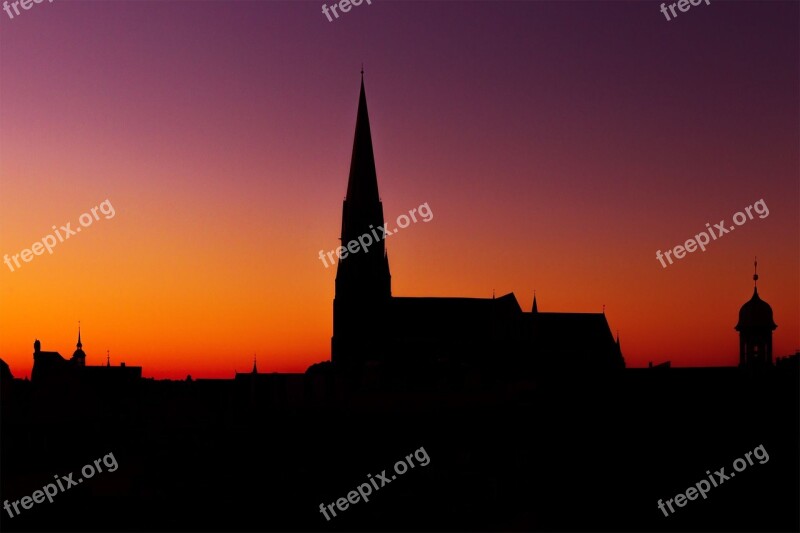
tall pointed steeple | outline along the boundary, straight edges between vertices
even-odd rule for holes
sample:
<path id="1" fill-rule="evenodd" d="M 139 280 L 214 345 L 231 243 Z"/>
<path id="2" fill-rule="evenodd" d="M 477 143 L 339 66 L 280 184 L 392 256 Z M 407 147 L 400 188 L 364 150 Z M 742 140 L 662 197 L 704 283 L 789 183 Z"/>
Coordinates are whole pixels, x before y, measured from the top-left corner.
<path id="1" fill-rule="evenodd" d="M 86 355 L 82 348 L 81 336 L 80 327 L 80 320 L 79 325 L 78 340 L 76 345 L 76 349 L 73 354 L 71 361 L 75 364 L 81 366 L 85 366 L 85 359 Z"/>
<path id="2" fill-rule="evenodd" d="M 377 177 L 362 69 L 362 74 L 358 108 L 346 197 L 343 203 L 343 209 L 340 245 L 344 247 L 366 235 L 373 243 L 365 249 L 359 249 L 340 259 L 337 266 L 336 298 L 379 299 L 391 297 L 390 274 L 384 239 L 379 226 L 384 226 L 384 214 L 378 191 Z"/>
<path id="3" fill-rule="evenodd" d="M 342 220 L 335 287 L 332 350 L 332 360 L 343 365 L 358 362 L 375 355 L 380 344 L 379 333 L 381 329 L 378 319 L 385 314 L 385 307 L 391 299 L 391 277 L 383 230 L 378 229 L 385 226 L 384 213 L 379 193 L 364 81 L 362 70 L 358 107 L 346 196 L 343 203 Z"/>
<path id="4" fill-rule="evenodd" d="M 370 125 L 362 70 L 361 84 L 355 132 L 346 198 L 354 204 L 379 202 L 377 179 Z"/>
<path id="5" fill-rule="evenodd" d="M 532 313 L 538 313 L 538 308 L 536 296 L 536 292 L 534 289 L 534 296 L 532 309 Z"/>

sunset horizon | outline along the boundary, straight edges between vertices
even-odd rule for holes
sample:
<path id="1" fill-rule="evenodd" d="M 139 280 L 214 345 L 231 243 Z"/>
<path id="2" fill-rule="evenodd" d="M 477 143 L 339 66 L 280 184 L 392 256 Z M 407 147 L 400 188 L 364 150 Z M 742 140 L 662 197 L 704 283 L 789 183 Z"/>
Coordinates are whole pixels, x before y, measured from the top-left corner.
<path id="1" fill-rule="evenodd" d="M 800 0 L 536 0 L 442 1 L 332 0 L 164 1 L 0 0 L 0 531 L 26 533 L 328 531 L 600 532 L 799 531 L 800 525 Z"/>
<path id="2" fill-rule="evenodd" d="M 747 48 L 731 46 L 721 35 L 735 34 L 747 7 L 719 3 L 667 23 L 646 4 L 559 5 L 545 2 L 506 5 L 499 11 L 478 3 L 460 6 L 461 32 L 476 31 L 474 55 L 453 56 L 462 33 L 453 33 L 450 45 L 423 23 L 417 43 L 399 56 L 400 35 L 374 40 L 366 18 L 386 18 L 401 28 L 420 24 L 410 6 L 388 3 L 364 4 L 330 23 L 320 15 L 314 30 L 335 54 L 305 63 L 314 48 L 297 44 L 292 62 L 278 57 L 318 6 L 244 4 L 233 10 L 211 2 L 187 11 L 175 5 L 153 4 L 149 18 L 136 6 L 54 2 L 3 23 L 2 140 L 3 226 L 3 335 L 0 351 L 16 377 L 31 376 L 33 339 L 67 357 L 74 348 L 80 320 L 89 365 L 128 363 L 157 379 L 226 378 L 251 369 L 254 353 L 265 372 L 303 372 L 312 364 L 330 359 L 335 268 L 326 268 L 318 255 L 336 248 L 355 122 L 360 70 L 363 63 L 379 187 L 388 223 L 426 202 L 435 216 L 429 223 L 413 223 L 387 240 L 395 296 L 484 297 L 513 293 L 524 311 L 530 311 L 535 289 L 542 311 L 604 313 L 630 368 L 670 361 L 673 366 L 736 366 L 738 359 L 737 312 L 752 295 L 753 260 L 758 256 L 759 294 L 775 311 L 774 355 L 787 357 L 800 349 L 797 148 L 797 80 L 761 60 L 787 67 L 797 56 L 786 32 L 778 31 Z M 560 63 L 540 51 L 562 38 L 542 25 L 517 44 L 517 54 L 502 53 L 518 35 L 522 13 L 531 25 L 544 18 L 571 20 L 581 43 L 597 42 L 598 50 L 564 47 Z M 640 18 L 660 36 L 643 50 L 620 50 L 624 35 L 609 39 L 601 25 L 586 25 L 601 10 L 604 16 Z M 204 54 L 219 76 L 180 61 L 186 51 L 169 43 L 226 22 L 242 30 L 221 48 L 190 40 L 192 53 Z M 703 41 L 703 17 L 713 17 L 720 33 L 678 63 L 649 63 L 648 51 L 674 50 L 693 39 Z M 694 252 L 657 258 L 724 221 L 723 231 L 748 207 L 750 217 Z M 106 201 L 115 208 L 113 219 L 98 214 L 82 232 L 57 242 L 56 230 Z M 58 73 L 55 87 L 20 59 L 21 49 L 44 56 Z M 786 81 L 777 85 L 741 85 L 735 93 L 722 88 L 738 72 Z M 13 257 L 49 236 L 58 244 L 27 261 Z M 784 25 L 779 3 L 749 23 Z M 426 6 L 431 22 L 449 16 L 446 6 Z M 444 64 L 424 54 L 435 43 L 450 60 Z M 126 31 L 131 16 L 152 42 Z M 86 76 L 105 78 L 104 91 L 94 91 Z M 158 21 L 175 23 L 175 33 L 158 34 Z M 704 58 L 714 58 L 716 78 L 709 78 Z M 769 211 L 765 217 L 752 212 L 757 201 Z M 605 76 L 596 62 L 621 70 Z M 502 21 L 508 36 L 488 31 Z M 672 35 L 679 22 L 691 37 Z M 92 17 L 107 17 L 104 28 L 92 24 Z M 684 129 L 675 112 L 693 124 Z M 681 87 L 703 88 L 682 96 Z M 148 55 L 157 42 L 162 55 Z M 147 90 L 131 91 L 131 80 Z"/>

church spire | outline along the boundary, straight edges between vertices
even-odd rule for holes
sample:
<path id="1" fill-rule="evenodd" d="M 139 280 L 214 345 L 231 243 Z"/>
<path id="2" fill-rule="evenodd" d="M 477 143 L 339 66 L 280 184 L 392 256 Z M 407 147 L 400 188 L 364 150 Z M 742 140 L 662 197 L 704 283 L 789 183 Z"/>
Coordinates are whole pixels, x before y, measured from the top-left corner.
<path id="1" fill-rule="evenodd" d="M 78 342 L 77 340 L 76 348 L 70 361 L 80 366 L 85 366 L 85 353 L 82 349 L 81 335 L 80 326 L 80 322 L 79 320 Z"/>
<path id="2" fill-rule="evenodd" d="M 370 203 L 379 201 L 378 187 L 368 111 L 362 69 L 362 75 L 356 125 L 346 199 L 354 204 Z"/>
<path id="3" fill-rule="evenodd" d="M 258 374 L 256 360 L 256 355 L 254 352 L 254 362 L 252 372 L 252 374 Z"/>
<path id="4" fill-rule="evenodd" d="M 342 248 L 355 240 L 368 236 L 372 242 L 369 248 L 343 258 L 337 264 L 336 289 L 336 297 L 352 298 L 384 299 L 391 296 L 391 287 L 388 257 L 383 237 L 377 228 L 385 226 L 383 209 L 379 195 L 370 126 L 363 77 L 362 77 L 351 161 L 346 196 L 344 200 L 340 239 Z"/>
<path id="5" fill-rule="evenodd" d="M 364 82 L 362 73 L 354 139 L 346 195 L 343 203 L 340 242 L 341 257 L 337 265 L 335 285 L 333 332 L 331 354 L 333 363 L 347 365 L 374 357 L 377 349 L 383 343 L 380 321 L 385 312 L 385 307 L 391 298 L 391 276 L 383 229 L 385 225 L 384 213 L 378 190 L 378 184 Z M 355 251 L 349 251 L 353 242 L 363 244 L 362 248 Z"/>
<path id="6" fill-rule="evenodd" d="M 538 313 L 538 308 L 536 296 L 536 292 L 534 289 L 534 296 L 532 309 L 532 313 Z"/>
<path id="7" fill-rule="evenodd" d="M 759 276 L 758 278 L 757 269 L 757 255 L 754 260 L 754 273 L 753 277 L 754 283 L 754 294 L 757 294 L 757 283 Z"/>

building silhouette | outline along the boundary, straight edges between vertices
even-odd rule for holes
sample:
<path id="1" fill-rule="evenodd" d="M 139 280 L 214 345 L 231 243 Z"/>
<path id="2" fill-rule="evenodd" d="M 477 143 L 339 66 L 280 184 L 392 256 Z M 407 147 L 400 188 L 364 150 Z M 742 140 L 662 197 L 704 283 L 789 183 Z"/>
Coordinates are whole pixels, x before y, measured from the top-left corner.
<path id="1" fill-rule="evenodd" d="M 85 359 L 86 355 L 82 348 L 81 335 L 79 325 L 78 339 L 75 350 L 71 359 L 75 364 L 82 367 L 85 366 Z"/>
<path id="2" fill-rule="evenodd" d="M 87 387 L 101 384 L 105 387 L 110 387 L 116 384 L 129 383 L 140 379 L 142 374 L 142 367 L 127 366 L 124 362 L 117 366 L 111 366 L 109 358 L 106 365 L 94 366 L 86 366 L 86 355 L 84 351 L 79 327 L 78 339 L 75 350 L 71 358 L 67 360 L 58 352 L 41 350 L 41 340 L 35 339 L 33 358 L 34 362 L 31 377 L 32 383 L 43 385 L 59 385 L 65 383 L 72 383 Z"/>
<path id="3" fill-rule="evenodd" d="M 757 259 L 754 263 L 754 290 L 752 298 L 742 306 L 739 312 L 739 320 L 734 329 L 739 332 L 740 358 L 739 367 L 753 367 L 772 366 L 772 333 L 778 326 L 774 323 L 772 307 L 759 297 L 757 287 L 758 276 L 757 271 Z"/>
<path id="4" fill-rule="evenodd" d="M 270 373 L 267 359 L 230 379 L 141 380 L 141 367 L 87 366 L 80 333 L 71 360 L 34 344 L 33 380 L 15 379 L 0 358 L 0 460 L 4 466 L 0 489 L 12 503 L 68 471 L 84 476 L 81 465 L 112 451 L 119 460 L 119 470 L 92 477 L 57 500 L 12 517 L 0 505 L 3 531 L 162 531 L 372 531 L 379 529 L 418 531 L 798 531 L 798 378 L 800 355 L 778 358 L 775 366 L 760 373 L 736 367 L 674 368 L 668 361 L 650 368 L 624 368 L 619 337 L 613 338 L 605 314 L 543 312 L 541 292 L 534 295 L 529 312 L 522 310 L 514 293 L 492 298 L 395 297 L 392 293 L 386 245 L 379 240 L 367 253 L 355 253 L 338 262 L 331 360 L 312 365 L 304 374 Z M 343 210 L 342 245 L 384 224 L 362 81 L 351 171 Z M 699 473 L 752 449 L 761 442 L 773 457 L 769 463 L 749 465 L 747 477 L 678 513 L 666 519 L 656 507 L 657 498 L 670 496 Z M 375 473 L 422 445 L 430 451 L 431 465 L 417 468 L 379 496 L 328 523 L 317 511 L 319 503 L 336 501 L 366 473 Z M 771 361 L 772 310 L 755 292 L 738 316 L 743 360 L 754 365 Z"/>
<path id="5" fill-rule="evenodd" d="M 332 362 L 340 369 L 354 369 L 377 366 L 397 370 L 404 368 L 420 369 L 432 365 L 489 370 L 589 370 L 625 368 L 618 340 L 614 340 L 604 313 L 539 313 L 535 295 L 531 312 L 524 312 L 512 292 L 498 298 L 400 297 L 392 295 L 388 252 L 378 228 L 384 226 L 384 215 L 378 185 L 362 70 L 356 125 L 346 196 L 343 205 L 340 241 L 342 247 L 364 235 L 378 238 L 373 246 L 341 258 L 337 266 L 333 312 Z"/>

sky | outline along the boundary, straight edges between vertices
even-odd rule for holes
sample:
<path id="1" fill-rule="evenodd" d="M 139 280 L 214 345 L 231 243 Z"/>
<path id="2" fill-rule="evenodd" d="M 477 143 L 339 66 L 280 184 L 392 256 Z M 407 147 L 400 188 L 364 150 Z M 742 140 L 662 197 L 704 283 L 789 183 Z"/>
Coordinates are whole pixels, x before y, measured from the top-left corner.
<path id="1" fill-rule="evenodd" d="M 758 255 L 759 294 L 775 311 L 774 356 L 786 356 L 800 349 L 800 2 L 711 0 L 667 20 L 656 1 L 371 1 L 327 21 L 320 1 L 59 1 L 37 3 L 12 18 L 0 10 L 0 252 L 11 263 L 0 265 L 0 354 L 16 377 L 30 376 L 34 338 L 68 358 L 74 351 L 79 320 L 88 365 L 128 363 L 154 378 L 228 378 L 251 369 L 255 354 L 261 372 L 299 372 L 330 357 L 335 267 L 325 268 L 318 253 L 337 247 L 355 123 L 362 62 L 380 190 L 387 222 L 426 202 L 434 218 L 410 224 L 387 241 L 395 296 L 490 296 L 514 292 L 524 311 L 530 310 L 535 289 L 539 311 L 600 312 L 604 310 L 630 368 L 670 360 L 674 366 L 725 366 L 738 364 L 737 310 L 753 295 L 753 260 Z M 730 228 L 734 214 L 761 201 L 760 213 L 698 250 L 663 266 L 656 257 L 721 221 Z M 38 246 L 14 265 L 12 256 L 45 239 L 53 253 Z"/>

